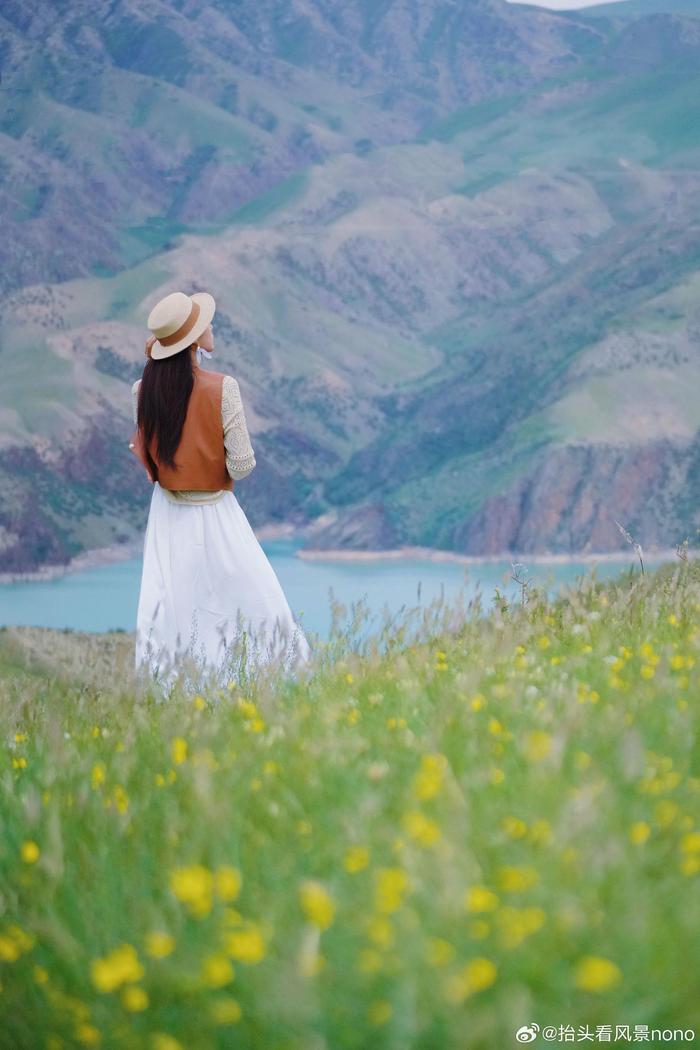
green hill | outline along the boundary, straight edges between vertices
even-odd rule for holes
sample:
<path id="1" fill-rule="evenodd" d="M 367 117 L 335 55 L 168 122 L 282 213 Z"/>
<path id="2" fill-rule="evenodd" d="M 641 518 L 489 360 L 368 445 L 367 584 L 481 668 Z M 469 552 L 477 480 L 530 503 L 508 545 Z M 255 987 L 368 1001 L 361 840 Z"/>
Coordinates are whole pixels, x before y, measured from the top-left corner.
<path id="1" fill-rule="evenodd" d="M 205 85 L 195 62 L 210 35 L 195 25 L 192 57 L 182 64 L 183 17 L 176 11 L 156 62 L 123 4 L 83 15 L 93 29 L 81 29 L 72 7 L 61 13 L 53 63 L 33 78 L 28 25 L 15 18 L 9 32 L 2 193 L 27 205 L 3 242 L 6 293 L 0 311 L 4 380 L 0 393 L 0 572 L 19 572 L 66 560 L 83 549 L 133 541 L 143 532 L 150 488 L 126 445 L 132 428 L 129 387 L 144 365 L 145 318 L 154 302 L 173 288 L 209 288 L 218 300 L 216 367 L 239 378 L 259 465 L 241 490 L 253 525 L 283 520 L 309 525 L 308 546 L 370 548 L 420 544 L 480 554 L 618 549 L 617 518 L 649 547 L 696 534 L 698 464 L 698 329 L 695 304 L 700 259 L 694 222 L 700 196 L 699 33 L 695 21 L 667 15 L 623 24 L 483 1 L 407 29 L 393 3 L 381 15 L 357 8 L 362 37 L 341 53 L 349 10 L 300 24 L 275 22 L 269 5 L 219 18 L 220 45 L 208 52 L 212 72 Z M 73 31 L 90 35 L 89 79 L 77 72 Z M 33 142 L 35 179 L 47 178 L 45 193 L 29 174 L 25 155 Z M 473 64 L 461 63 L 476 36 L 481 42 Z M 533 32 L 546 42 L 533 54 Z"/>
<path id="2" fill-rule="evenodd" d="M 236 1044 L 257 1050 L 323 1043 L 330 1047 L 402 1046 L 463 1050 L 466 1030 L 473 1050 L 507 1046 L 520 1026 L 561 1017 L 575 1031 L 613 1018 L 659 1031 L 697 1028 L 700 927 L 699 737 L 700 591 L 696 564 L 667 565 L 644 578 L 634 571 L 605 586 L 585 576 L 553 602 L 531 589 L 523 606 L 486 595 L 468 609 L 435 602 L 429 612 L 413 610 L 359 650 L 343 624 L 297 681 L 266 674 L 228 689 L 174 690 L 165 701 L 151 690 L 134 692 L 127 662 L 129 641 L 96 636 L 14 629 L 10 656 L 6 631 L 0 631 L 2 819 L 2 1047 L 100 1045 L 186 1050 Z"/>

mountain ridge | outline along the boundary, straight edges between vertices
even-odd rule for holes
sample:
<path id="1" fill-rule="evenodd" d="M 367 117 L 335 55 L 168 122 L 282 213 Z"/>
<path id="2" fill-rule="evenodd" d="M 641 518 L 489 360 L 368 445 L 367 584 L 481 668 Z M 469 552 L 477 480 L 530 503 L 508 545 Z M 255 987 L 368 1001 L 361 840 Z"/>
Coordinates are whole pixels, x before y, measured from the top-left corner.
<path id="1" fill-rule="evenodd" d="M 167 80 L 109 65 L 91 97 L 103 107 L 98 123 L 83 124 L 86 86 L 60 50 L 51 78 L 64 98 L 50 113 L 64 121 L 47 140 L 45 83 L 0 122 L 21 153 L 37 142 L 93 185 L 94 194 L 71 206 L 76 238 L 89 232 L 98 250 L 86 272 L 64 276 L 91 256 L 75 238 L 63 252 L 31 252 L 32 239 L 10 232 L 4 247 L 39 267 L 59 266 L 62 280 L 19 284 L 27 270 L 1 269 L 15 281 L 0 304 L 0 348 L 6 368 L 0 411 L 0 478 L 9 497 L 0 515 L 0 571 L 64 563 L 82 550 L 137 540 L 145 523 L 148 486 L 126 448 L 130 423 L 129 387 L 143 366 L 144 318 L 166 291 L 209 288 L 217 299 L 217 368 L 239 378 L 259 466 L 245 485 L 245 507 L 255 525 L 288 521 L 308 529 L 308 549 L 416 545 L 499 555 L 528 541 L 535 550 L 622 549 L 614 517 L 643 533 L 645 543 L 668 546 L 673 532 L 693 530 L 698 417 L 686 395 L 700 368 L 694 275 L 698 272 L 698 203 L 697 25 L 674 16 L 617 27 L 615 22 L 545 12 L 482 0 L 462 13 L 481 25 L 482 65 L 518 32 L 526 41 L 511 63 L 522 72 L 455 107 L 449 84 L 437 100 L 415 99 L 430 55 L 423 53 L 400 101 L 391 93 L 411 50 L 404 45 L 379 92 L 362 95 L 346 81 L 373 64 L 355 49 L 339 84 L 328 76 L 313 103 L 302 93 L 321 83 L 305 51 L 281 57 L 295 32 L 288 26 L 255 53 L 249 39 L 270 5 L 259 6 L 236 32 L 237 93 L 218 67 L 207 85 L 190 64 L 182 87 L 177 62 L 160 71 Z M 132 148 L 147 134 L 159 174 L 145 191 L 130 168 L 108 166 L 122 140 L 93 140 L 93 173 L 86 169 L 80 130 L 101 131 L 114 111 L 136 122 Z M 47 211 L 33 236 L 61 238 L 67 221 L 55 222 L 49 198 L 27 198 L 30 189 L 8 177 L 6 161 L 0 195 L 37 213 L 16 223 L 21 234 Z M 299 37 L 307 50 L 331 15 L 337 20 L 317 65 L 340 59 L 333 47 L 359 5 L 313 4 L 319 19 Z M 381 72 L 387 43 L 406 32 L 391 5 L 392 18 L 367 30 Z M 115 193 L 134 198 L 126 225 L 103 191 L 111 183 Z M 546 25 L 539 62 L 528 74 L 525 60 L 540 25 Z M 198 5 L 197 25 L 220 26 L 220 6 Z M 425 8 L 410 4 L 420 31 L 405 39 L 426 42 Z M 130 65 L 149 61 L 148 37 L 139 34 Z M 657 509 L 630 479 L 635 473 L 656 492 Z M 121 19 L 144 19 L 130 4 L 111 4 Z M 434 47 L 447 46 L 448 19 L 435 30 Z M 102 224 L 93 229 L 91 200 L 103 201 Z M 163 167 L 168 140 L 177 154 L 175 167 Z M 70 4 L 63 34 L 80 12 Z M 491 53 L 487 46 L 495 18 L 499 27 Z"/>

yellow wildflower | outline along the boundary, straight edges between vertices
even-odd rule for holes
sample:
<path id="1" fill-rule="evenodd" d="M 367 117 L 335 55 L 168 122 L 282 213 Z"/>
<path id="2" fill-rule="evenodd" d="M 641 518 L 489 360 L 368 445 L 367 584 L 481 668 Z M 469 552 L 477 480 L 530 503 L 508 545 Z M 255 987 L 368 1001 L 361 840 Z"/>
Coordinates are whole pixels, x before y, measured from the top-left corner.
<path id="1" fill-rule="evenodd" d="M 254 718 L 258 714 L 256 705 L 252 701 L 242 698 L 238 699 L 238 706 L 245 718 Z"/>
<path id="2" fill-rule="evenodd" d="M 93 788 L 96 789 L 106 781 L 106 768 L 103 762 L 98 762 L 93 765 L 91 776 L 91 783 Z"/>
<path id="3" fill-rule="evenodd" d="M 474 957 L 461 970 L 446 981 L 444 988 L 446 998 L 453 1003 L 459 1003 L 469 996 L 490 986 L 495 982 L 497 975 L 497 969 L 491 960 L 483 957 Z"/>
<path id="4" fill-rule="evenodd" d="M 597 992 L 605 991 L 617 985 L 622 980 L 622 973 L 615 963 L 603 957 L 587 955 L 583 957 L 576 966 L 574 977 L 574 981 L 577 987 L 586 991 Z"/>
<path id="5" fill-rule="evenodd" d="M 552 745 L 552 737 L 550 733 L 542 730 L 533 730 L 528 735 L 526 739 L 526 757 L 533 762 L 538 762 L 544 759 L 550 754 Z"/>
<path id="6" fill-rule="evenodd" d="M 655 653 L 653 646 L 649 643 L 644 643 L 640 648 L 639 653 L 649 664 L 656 665 L 660 659 L 659 655 Z"/>
<path id="7" fill-rule="evenodd" d="M 694 831 L 683 835 L 680 842 L 680 846 L 683 853 L 692 854 L 700 853 L 700 832 Z"/>
<path id="8" fill-rule="evenodd" d="M 121 784 L 116 784 L 113 793 L 114 802 L 120 812 L 124 813 L 128 809 L 129 801 L 125 790 Z"/>
<path id="9" fill-rule="evenodd" d="M 336 906 L 331 896 L 322 884 L 316 880 L 311 879 L 303 881 L 299 889 L 299 898 L 302 909 L 308 919 L 322 930 L 328 928 L 334 920 Z"/>
<path id="10" fill-rule="evenodd" d="M 147 954 L 153 958 L 163 958 L 170 954 L 174 949 L 175 945 L 175 938 L 166 932 L 158 931 L 151 931 L 146 935 L 145 942 L 145 949 Z"/>
<path id="11" fill-rule="evenodd" d="M 172 739 L 171 752 L 172 760 L 175 765 L 184 763 L 187 759 L 188 747 L 187 740 L 181 737 L 176 737 Z"/>
<path id="12" fill-rule="evenodd" d="M 0 961 L 13 962 L 18 959 L 21 953 L 21 948 L 15 939 L 5 934 L 0 934 Z"/>
<path id="13" fill-rule="evenodd" d="M 29 840 L 22 843 L 21 850 L 21 857 L 24 862 L 30 864 L 35 863 L 40 855 L 40 851 L 38 845 L 33 841 Z"/>
<path id="14" fill-rule="evenodd" d="M 413 778 L 413 792 L 419 799 L 424 800 L 435 797 L 440 791 L 448 763 L 446 757 L 440 753 L 431 753 L 422 755 L 419 770 Z"/>
<path id="15" fill-rule="evenodd" d="M 131 985 L 124 988 L 121 993 L 121 998 L 122 1004 L 127 1011 L 132 1012 L 139 1012 L 144 1010 L 148 1007 L 149 1003 L 147 994 L 143 988 L 137 985 Z"/>
<path id="16" fill-rule="evenodd" d="M 429 965 L 435 967 L 446 965 L 451 961 L 455 954 L 455 949 L 453 945 L 445 939 L 437 937 L 429 938 L 426 948 L 426 960 Z"/>
<path id="17" fill-rule="evenodd" d="M 13 923 L 8 926 L 6 931 L 9 936 L 14 939 L 21 952 L 26 952 L 32 949 L 36 942 L 36 937 L 32 934 L 25 931 L 18 925 Z"/>
<path id="18" fill-rule="evenodd" d="M 367 867 L 369 862 L 369 852 L 367 848 L 362 846 L 352 846 L 347 849 L 344 860 L 344 866 L 347 872 L 352 873 L 356 873 Z"/>
<path id="19" fill-rule="evenodd" d="M 157 1032 L 152 1034 L 151 1039 L 151 1050 L 184 1050 L 181 1043 L 177 1039 L 166 1033 Z"/>
<path id="20" fill-rule="evenodd" d="M 505 906 L 495 915 L 499 925 L 500 937 L 505 947 L 510 948 L 518 947 L 525 938 L 540 929 L 545 922 L 546 916 L 542 908 L 535 906 L 520 908 Z"/>
<path id="21" fill-rule="evenodd" d="M 242 1010 L 239 1003 L 234 999 L 230 997 L 218 999 L 213 1002 L 210 1007 L 210 1014 L 211 1018 L 215 1024 L 222 1025 L 234 1024 L 240 1020 L 242 1016 Z"/>
<path id="22" fill-rule="evenodd" d="M 402 825 L 405 831 L 421 845 L 426 846 L 431 845 L 440 839 L 441 833 L 437 824 L 418 810 L 412 810 L 404 814 L 402 818 Z"/>
<path id="23" fill-rule="evenodd" d="M 234 978 L 234 969 L 228 957 L 222 953 L 215 953 L 206 957 L 202 963 L 202 978 L 205 984 L 212 988 L 216 988 L 221 987 L 231 982 Z"/>
<path id="24" fill-rule="evenodd" d="M 552 836 L 552 832 L 551 827 L 548 821 L 544 819 L 537 819 L 530 827 L 528 835 L 530 841 L 537 843 L 541 842 L 545 844 L 551 842 Z"/>
<path id="25" fill-rule="evenodd" d="M 498 896 L 491 890 L 485 886 L 481 885 L 476 885 L 469 888 L 466 892 L 464 902 L 466 909 L 470 912 L 474 913 L 492 911 L 498 908 L 499 902 Z"/>
<path id="26" fill-rule="evenodd" d="M 195 864 L 177 869 L 170 873 L 170 888 L 177 898 L 188 906 L 190 913 L 196 917 L 205 917 L 211 910 L 212 904 L 213 882 L 213 874 L 201 864 Z"/>
<path id="27" fill-rule="evenodd" d="M 644 844 L 650 836 L 650 828 L 649 824 L 643 821 L 633 823 L 630 829 L 630 840 L 633 844 L 638 845 Z"/>
<path id="28" fill-rule="evenodd" d="M 135 949 L 132 945 L 126 943 L 120 945 L 104 958 L 98 958 L 91 963 L 91 980 L 99 992 L 109 992 L 113 991 L 126 982 L 134 982 L 140 980 L 145 974 Z"/>
<path id="29" fill-rule="evenodd" d="M 101 1034 L 95 1026 L 89 1023 L 82 1022 L 78 1024 L 75 1034 L 79 1042 L 85 1045 L 92 1046 L 98 1045 L 101 1040 Z"/>
<path id="30" fill-rule="evenodd" d="M 252 965 L 261 961 L 266 956 L 266 944 L 262 931 L 254 922 L 248 922 L 236 928 L 225 933 L 223 942 L 225 949 L 233 959 Z"/>
<path id="31" fill-rule="evenodd" d="M 370 1004 L 367 1013 L 368 1019 L 371 1024 L 375 1026 L 380 1026 L 388 1022 L 392 1015 L 392 1008 L 390 1003 L 386 1000 L 376 1000 Z"/>
<path id="32" fill-rule="evenodd" d="M 514 838 L 521 838 L 526 835 L 528 829 L 525 821 L 517 817 L 509 815 L 504 818 L 501 824 L 504 831 L 510 836 Z"/>
<path id="33" fill-rule="evenodd" d="M 499 888 L 506 892 L 514 892 L 523 891 L 535 885 L 539 880 L 538 872 L 534 868 L 530 867 L 502 866 L 498 872 L 498 880 Z"/>
<path id="34" fill-rule="evenodd" d="M 230 902 L 236 900 L 239 895 L 242 884 L 242 877 L 239 869 L 227 865 L 219 867 L 216 871 L 214 876 L 216 893 L 223 901 Z"/>
<path id="35" fill-rule="evenodd" d="M 408 890 L 409 883 L 407 874 L 403 869 L 396 867 L 379 868 L 375 876 L 375 908 L 382 913 L 391 913 L 399 909 L 402 903 L 403 894 Z"/>
<path id="36" fill-rule="evenodd" d="M 660 826 L 665 827 L 669 825 L 675 820 L 679 813 L 679 806 L 675 803 L 669 800 L 662 800 L 655 805 L 654 810 L 655 820 Z"/>

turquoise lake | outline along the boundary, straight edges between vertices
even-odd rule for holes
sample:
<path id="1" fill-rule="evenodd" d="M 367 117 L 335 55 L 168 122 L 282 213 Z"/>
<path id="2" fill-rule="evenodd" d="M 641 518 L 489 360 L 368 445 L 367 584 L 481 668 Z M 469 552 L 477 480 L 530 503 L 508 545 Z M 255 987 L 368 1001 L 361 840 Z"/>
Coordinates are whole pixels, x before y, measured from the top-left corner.
<path id="1" fill-rule="evenodd" d="M 294 614 L 307 630 L 327 639 L 332 623 L 332 601 L 343 605 L 338 622 L 345 625 L 352 617 L 352 604 L 363 600 L 372 617 L 364 621 L 363 634 L 374 632 L 387 616 L 398 617 L 403 609 L 428 606 L 436 598 L 451 604 L 462 588 L 465 605 L 479 590 L 483 612 L 492 608 L 495 587 L 512 600 L 520 600 L 520 588 L 509 578 L 512 572 L 510 560 L 469 565 L 425 560 L 384 559 L 365 562 L 325 561 L 308 562 L 294 555 L 302 540 L 281 539 L 260 542 L 278 577 Z M 52 580 L 0 585 L 0 624 L 45 626 L 101 632 L 112 629 L 134 630 L 141 575 L 141 558 L 70 573 Z M 594 571 L 600 581 L 625 571 L 640 572 L 638 560 L 630 556 L 617 562 L 523 564 L 521 575 L 553 596 L 564 584 L 575 585 L 577 577 Z"/>

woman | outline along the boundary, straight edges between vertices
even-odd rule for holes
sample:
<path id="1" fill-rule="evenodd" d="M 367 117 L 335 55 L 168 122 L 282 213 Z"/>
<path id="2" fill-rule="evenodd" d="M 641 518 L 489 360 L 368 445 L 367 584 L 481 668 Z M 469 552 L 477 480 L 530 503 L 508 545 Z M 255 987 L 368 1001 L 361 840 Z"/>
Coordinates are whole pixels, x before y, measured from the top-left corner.
<path id="1" fill-rule="evenodd" d="M 211 322 L 216 308 L 213 296 L 203 292 L 189 296 L 177 291 L 160 300 L 147 318 L 151 335 L 146 344 L 147 364 L 132 389 L 135 430 L 130 447 L 142 462 L 154 486 L 146 529 L 136 632 L 135 663 L 137 674 L 145 670 L 160 683 L 171 684 L 178 673 L 186 679 L 192 665 L 221 682 L 250 672 L 254 666 L 279 660 L 287 671 L 309 660 L 310 644 L 293 616 L 275 573 L 234 494 L 234 481 L 249 475 L 256 465 L 237 381 L 231 376 L 203 370 L 199 363 L 203 355 L 210 359 L 215 346 Z"/>

